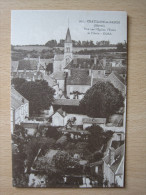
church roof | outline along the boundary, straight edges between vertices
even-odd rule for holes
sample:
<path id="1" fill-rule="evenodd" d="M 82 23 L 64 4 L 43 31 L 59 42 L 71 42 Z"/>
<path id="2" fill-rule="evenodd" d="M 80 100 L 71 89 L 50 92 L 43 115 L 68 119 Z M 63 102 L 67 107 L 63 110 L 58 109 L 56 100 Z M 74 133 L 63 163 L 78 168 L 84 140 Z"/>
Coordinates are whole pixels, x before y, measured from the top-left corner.
<path id="1" fill-rule="evenodd" d="M 69 28 L 68 27 L 67 32 L 65 42 L 67 43 L 71 43 L 72 41 L 71 42 L 71 37 Z"/>
<path id="2" fill-rule="evenodd" d="M 89 71 L 85 69 L 86 70 L 82 69 L 71 69 L 71 77 L 70 75 L 67 79 L 67 85 L 91 85 L 91 77 L 89 75 Z"/>
<path id="3" fill-rule="evenodd" d="M 66 69 L 77 68 L 86 69 L 90 69 L 91 68 L 93 64 L 93 60 L 91 59 L 78 58 L 74 58 L 65 68 Z"/>

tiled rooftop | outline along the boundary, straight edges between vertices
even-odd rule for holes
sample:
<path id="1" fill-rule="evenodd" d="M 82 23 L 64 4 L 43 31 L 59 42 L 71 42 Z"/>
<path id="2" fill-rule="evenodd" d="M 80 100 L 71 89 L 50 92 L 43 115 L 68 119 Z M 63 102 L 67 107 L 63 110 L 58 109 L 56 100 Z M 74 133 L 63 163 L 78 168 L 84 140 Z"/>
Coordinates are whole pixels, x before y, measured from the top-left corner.
<path id="1" fill-rule="evenodd" d="M 14 109 L 16 109 L 22 105 L 29 102 L 28 101 L 27 99 L 26 99 L 18 92 L 12 87 L 11 88 L 11 107 Z"/>
<path id="2" fill-rule="evenodd" d="M 79 104 L 80 100 L 76 99 L 55 99 L 55 102 L 54 100 L 53 105 L 63 105 L 68 106 L 72 105 L 75 106 L 79 106 Z"/>
<path id="3" fill-rule="evenodd" d="M 77 69 L 71 69 L 71 77 L 70 75 L 67 79 L 67 85 L 91 85 L 91 77 L 89 75 L 89 71 L 87 70 L 79 69 L 81 70 Z"/>
<path id="4" fill-rule="evenodd" d="M 37 64 L 38 64 L 36 60 L 20 60 L 18 66 L 18 70 L 37 70 Z"/>

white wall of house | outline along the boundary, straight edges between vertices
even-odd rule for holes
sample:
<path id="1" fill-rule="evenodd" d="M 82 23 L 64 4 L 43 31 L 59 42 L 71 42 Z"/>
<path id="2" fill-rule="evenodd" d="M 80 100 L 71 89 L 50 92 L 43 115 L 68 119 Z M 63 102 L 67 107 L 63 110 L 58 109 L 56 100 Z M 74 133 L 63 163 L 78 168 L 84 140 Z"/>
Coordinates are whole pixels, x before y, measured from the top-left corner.
<path id="1" fill-rule="evenodd" d="M 66 81 L 62 80 L 57 80 L 57 81 L 59 88 L 60 89 L 64 91 L 64 82 Z"/>
<path id="2" fill-rule="evenodd" d="M 82 118 L 88 118 L 86 117 L 90 118 L 86 115 L 74 114 L 68 114 L 64 117 L 57 112 L 52 116 L 52 125 L 55 126 L 64 126 L 66 125 L 68 120 L 73 118 L 74 116 L 76 119 L 76 120 L 74 124 L 75 125 L 81 125 L 83 124 L 82 120 L 84 119 Z"/>
<path id="3" fill-rule="evenodd" d="M 67 121 L 67 117 L 66 116 L 64 117 L 57 112 L 52 116 L 52 125 L 55 126 L 65 126 Z"/>
<path id="4" fill-rule="evenodd" d="M 92 70 L 92 78 L 103 78 L 105 75 L 105 70 Z"/>
<path id="5" fill-rule="evenodd" d="M 123 187 L 124 183 L 124 176 L 122 175 L 118 176 L 116 176 L 115 179 L 115 183 L 119 185 L 117 186 Z"/>
<path id="6" fill-rule="evenodd" d="M 121 132 L 117 133 L 117 132 L 113 134 L 112 140 L 115 141 L 121 141 L 125 140 L 125 134 L 123 133 L 119 133 Z"/>
<path id="7" fill-rule="evenodd" d="M 21 124 L 19 123 L 24 122 L 26 117 L 29 117 L 29 103 L 26 103 L 22 105 L 16 109 L 12 109 L 11 107 L 11 132 L 13 133 L 14 128 L 15 124 Z"/>
<path id="8" fill-rule="evenodd" d="M 73 99 L 74 96 L 71 94 L 70 93 L 74 92 L 72 91 L 77 91 L 81 93 L 86 93 L 86 91 L 92 86 L 86 85 L 67 85 L 67 96 L 71 99 Z M 80 96 L 81 99 L 83 96 Z"/>
<path id="9" fill-rule="evenodd" d="M 109 165 L 107 165 L 104 161 L 104 181 L 107 180 L 109 181 L 108 186 L 110 187 L 113 182 L 114 184 L 114 174 L 111 170 Z"/>

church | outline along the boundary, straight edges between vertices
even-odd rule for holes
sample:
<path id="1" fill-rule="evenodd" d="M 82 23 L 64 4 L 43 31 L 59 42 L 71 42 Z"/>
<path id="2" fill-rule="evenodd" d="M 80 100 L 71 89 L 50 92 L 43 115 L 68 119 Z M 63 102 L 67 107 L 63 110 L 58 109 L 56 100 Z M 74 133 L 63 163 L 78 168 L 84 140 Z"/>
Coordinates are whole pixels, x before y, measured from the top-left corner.
<path id="1" fill-rule="evenodd" d="M 103 82 L 109 81 L 125 95 L 125 84 L 119 80 L 120 76 L 117 71 L 116 74 L 118 76 L 113 75 L 113 71 L 111 70 L 107 73 L 109 67 L 106 58 L 100 57 L 97 55 L 92 56 L 88 55 L 73 54 L 73 45 L 70 32 L 70 31 L 69 27 L 67 30 L 66 37 L 64 43 L 64 54 L 57 54 L 54 56 L 53 69 L 53 74 L 49 76 L 55 79 L 59 89 L 64 95 L 63 97 L 71 99 L 82 99 L 84 96 L 87 90 L 89 89 L 96 83 L 100 80 L 105 81 Z M 112 79 L 115 78 L 114 80 Z M 120 85 L 117 84 L 119 83 Z"/>
<path id="2" fill-rule="evenodd" d="M 63 69 L 66 68 L 69 63 L 74 59 L 80 58 L 85 59 L 90 59 L 90 55 L 74 55 L 73 52 L 73 46 L 71 38 L 70 30 L 68 27 L 67 31 L 66 36 L 64 43 L 64 54 L 57 54 L 54 56 L 53 71 L 54 72 L 63 71 L 67 71 L 65 70 Z"/>

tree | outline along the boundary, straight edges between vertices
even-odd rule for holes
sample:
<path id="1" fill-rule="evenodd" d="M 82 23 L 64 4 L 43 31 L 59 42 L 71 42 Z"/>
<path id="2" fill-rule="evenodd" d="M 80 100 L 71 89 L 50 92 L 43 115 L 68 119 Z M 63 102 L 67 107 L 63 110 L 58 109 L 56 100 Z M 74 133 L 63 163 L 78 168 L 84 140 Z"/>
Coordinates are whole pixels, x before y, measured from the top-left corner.
<path id="1" fill-rule="evenodd" d="M 117 46 L 117 51 L 123 51 L 124 49 L 123 43 L 118 43 Z"/>
<path id="2" fill-rule="evenodd" d="M 90 132 L 88 139 L 88 149 L 92 152 L 98 151 L 101 152 L 103 146 L 109 141 L 113 134 L 113 132 L 111 131 L 104 132 L 102 128 L 100 126 L 96 125 L 89 127 L 86 128 L 86 130 Z M 99 156 L 98 157 L 100 156 L 99 153 L 97 153 L 98 155 L 95 157 Z"/>
<path id="3" fill-rule="evenodd" d="M 28 175 L 24 173 L 25 169 L 25 159 L 26 157 L 24 149 L 26 142 L 27 142 L 25 129 L 21 126 L 19 125 L 15 125 L 14 133 L 12 135 L 12 163 L 13 181 L 13 185 L 17 187 L 27 187 L 28 179 Z"/>
<path id="4" fill-rule="evenodd" d="M 53 158 L 53 162 L 54 162 L 56 168 L 60 171 L 64 173 L 66 172 L 67 168 L 71 167 L 72 168 L 78 165 L 78 164 L 68 153 L 63 151 L 59 151 Z"/>
<path id="5" fill-rule="evenodd" d="M 118 111 L 124 104 L 124 99 L 120 91 L 116 88 L 109 82 L 105 82 L 99 81 L 88 90 L 87 91 L 84 97 L 80 102 L 80 109 L 82 110 L 83 114 L 87 114 L 89 117 L 93 117 L 95 118 L 100 117 L 98 118 L 102 117 L 106 118 Z"/>
<path id="6" fill-rule="evenodd" d="M 46 70 L 48 73 L 52 73 L 53 71 L 53 63 L 48 63 L 50 64 L 46 65 Z"/>
<path id="7" fill-rule="evenodd" d="M 55 138 L 53 139 L 58 139 L 60 135 L 60 133 L 58 132 L 56 127 L 50 126 L 49 126 L 47 131 L 46 132 L 46 137 Z"/>
<path id="8" fill-rule="evenodd" d="M 54 89 L 51 88 L 45 80 L 27 81 L 24 79 L 19 78 L 16 78 L 12 79 L 12 84 L 14 84 L 16 90 L 29 101 L 29 107 L 30 115 L 35 114 L 39 114 L 41 110 L 48 109 L 52 103 L 54 99 Z"/>
<path id="9" fill-rule="evenodd" d="M 52 48 L 57 46 L 57 41 L 55 40 L 51 40 L 49 41 L 44 45 L 47 46 L 48 46 Z"/>

